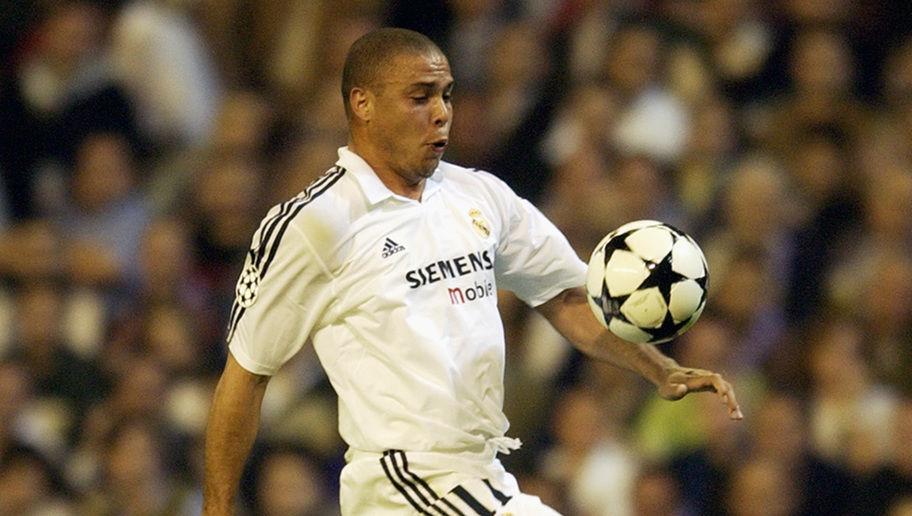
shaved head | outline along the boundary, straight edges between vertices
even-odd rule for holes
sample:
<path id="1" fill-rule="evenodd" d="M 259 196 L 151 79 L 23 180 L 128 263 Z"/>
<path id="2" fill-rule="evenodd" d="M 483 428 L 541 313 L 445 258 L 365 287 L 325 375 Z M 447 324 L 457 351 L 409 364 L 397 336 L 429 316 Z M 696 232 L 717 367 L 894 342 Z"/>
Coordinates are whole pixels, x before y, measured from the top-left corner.
<path id="1" fill-rule="evenodd" d="M 417 32 L 399 28 L 382 28 L 370 32 L 361 37 L 353 43 L 348 53 L 343 69 L 341 90 L 346 114 L 350 118 L 352 114 L 349 95 L 354 87 L 369 89 L 376 88 L 382 81 L 382 77 L 398 56 L 405 54 L 418 55 L 443 54 L 437 45 L 427 37 Z"/>

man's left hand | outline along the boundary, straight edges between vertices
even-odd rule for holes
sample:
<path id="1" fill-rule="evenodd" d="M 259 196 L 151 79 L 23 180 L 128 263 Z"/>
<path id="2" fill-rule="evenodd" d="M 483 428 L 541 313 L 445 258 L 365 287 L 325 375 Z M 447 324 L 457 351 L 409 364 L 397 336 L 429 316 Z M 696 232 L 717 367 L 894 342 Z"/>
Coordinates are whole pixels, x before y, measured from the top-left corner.
<path id="1" fill-rule="evenodd" d="M 699 369 L 679 367 L 674 367 L 667 370 L 664 380 L 658 387 L 660 396 L 668 400 L 677 400 L 693 392 L 714 392 L 718 394 L 722 403 L 728 406 L 730 419 L 741 420 L 743 416 L 731 384 L 720 375 L 711 371 Z"/>

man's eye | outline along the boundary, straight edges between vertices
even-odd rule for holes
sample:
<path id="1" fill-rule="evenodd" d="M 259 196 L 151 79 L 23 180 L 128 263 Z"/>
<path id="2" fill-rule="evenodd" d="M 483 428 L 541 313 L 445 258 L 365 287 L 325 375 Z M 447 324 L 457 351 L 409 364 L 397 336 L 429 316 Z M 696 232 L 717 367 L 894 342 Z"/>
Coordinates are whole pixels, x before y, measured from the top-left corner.
<path id="1" fill-rule="evenodd" d="M 413 96 L 412 99 L 414 101 L 417 103 L 422 103 L 427 101 L 428 97 L 426 96 Z"/>

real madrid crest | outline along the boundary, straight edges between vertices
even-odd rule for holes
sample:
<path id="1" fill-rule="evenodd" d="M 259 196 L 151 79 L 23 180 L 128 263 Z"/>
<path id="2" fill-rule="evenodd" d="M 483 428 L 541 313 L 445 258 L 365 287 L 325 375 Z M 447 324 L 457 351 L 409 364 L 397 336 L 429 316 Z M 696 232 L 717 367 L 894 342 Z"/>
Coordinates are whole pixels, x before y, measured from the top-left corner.
<path id="1" fill-rule="evenodd" d="M 491 232 L 490 227 L 487 221 L 484 217 L 481 211 L 475 208 L 471 208 L 468 213 L 471 219 L 473 228 L 475 229 L 478 234 L 485 238 L 489 237 Z"/>

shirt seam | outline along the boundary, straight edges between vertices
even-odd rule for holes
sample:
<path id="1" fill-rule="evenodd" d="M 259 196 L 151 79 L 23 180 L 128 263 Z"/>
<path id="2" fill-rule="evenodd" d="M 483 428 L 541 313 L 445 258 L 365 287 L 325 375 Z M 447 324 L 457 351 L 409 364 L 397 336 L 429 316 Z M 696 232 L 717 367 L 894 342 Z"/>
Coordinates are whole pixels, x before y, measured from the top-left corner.
<path id="1" fill-rule="evenodd" d="M 303 244 L 307 246 L 315 260 L 328 279 L 328 286 L 334 299 L 338 294 L 338 287 L 337 276 L 331 272 L 326 264 L 321 258 L 312 243 L 304 232 L 294 225 L 292 225 L 292 229 L 301 237 Z M 333 303 L 329 303 L 324 310 L 321 319 L 333 310 Z M 309 337 L 312 339 L 316 329 L 319 325 L 319 321 L 316 321 Z M 296 306 L 300 306 L 296 301 L 292 300 Z"/>
<path id="2" fill-rule="evenodd" d="M 298 228 L 293 223 L 291 227 L 302 239 L 304 244 L 307 246 L 315 260 L 321 268 L 322 272 L 328 276 L 334 281 L 335 277 L 321 258 L 305 233 Z"/>

